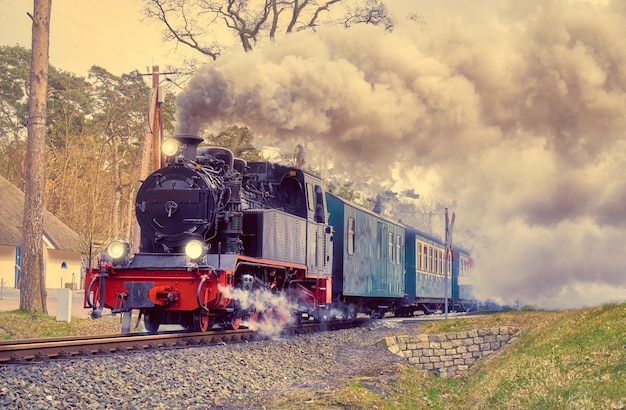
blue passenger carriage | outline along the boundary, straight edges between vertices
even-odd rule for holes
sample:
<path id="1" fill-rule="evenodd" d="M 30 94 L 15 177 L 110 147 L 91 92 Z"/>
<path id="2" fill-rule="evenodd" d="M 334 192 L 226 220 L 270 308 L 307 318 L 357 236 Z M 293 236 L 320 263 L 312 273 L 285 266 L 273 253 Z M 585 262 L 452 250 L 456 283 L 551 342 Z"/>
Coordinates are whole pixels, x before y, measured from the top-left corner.
<path id="1" fill-rule="evenodd" d="M 401 310 L 400 315 L 412 315 L 415 310 L 421 310 L 426 314 L 445 309 L 444 301 L 447 281 L 448 296 L 451 296 L 452 276 L 452 266 L 448 263 L 448 276 L 445 275 L 445 243 L 436 238 L 414 229 L 406 229 L 406 280 L 407 302 Z"/>
<path id="2" fill-rule="evenodd" d="M 397 222 L 353 204 L 331 194 L 326 193 L 329 216 L 329 224 L 335 228 L 333 243 L 333 300 L 348 306 L 351 313 L 366 313 L 378 318 L 388 312 L 394 312 L 403 303 L 405 295 L 404 283 L 404 253 L 405 227 Z"/>
<path id="3" fill-rule="evenodd" d="M 462 248 L 457 247 L 454 251 L 454 258 L 452 268 L 452 298 L 455 311 L 473 311 L 478 309 L 478 303 L 473 293 L 473 286 L 471 272 L 473 265 L 473 261 L 469 252 Z"/>

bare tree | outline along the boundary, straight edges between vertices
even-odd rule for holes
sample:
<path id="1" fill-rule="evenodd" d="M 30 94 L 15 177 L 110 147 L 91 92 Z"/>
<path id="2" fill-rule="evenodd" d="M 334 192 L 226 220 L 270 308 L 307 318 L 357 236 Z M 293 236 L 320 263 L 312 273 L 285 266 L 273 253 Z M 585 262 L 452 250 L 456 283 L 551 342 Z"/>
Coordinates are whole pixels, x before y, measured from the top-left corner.
<path id="1" fill-rule="evenodd" d="M 349 6 L 346 14 L 344 18 L 344 26 L 349 27 L 359 24 L 370 24 L 379 26 L 383 26 L 387 30 L 393 30 L 393 22 L 387 11 L 386 7 L 382 0 L 365 0 L 353 6 Z"/>
<path id="2" fill-rule="evenodd" d="M 308 29 L 312 29 L 325 24 L 342 24 L 347 27 L 360 23 L 382 25 L 389 29 L 393 26 L 383 0 L 201 0 L 149 0 L 144 12 L 149 19 L 162 22 L 165 27 L 163 31 L 164 38 L 187 46 L 213 59 L 217 59 L 228 46 L 225 42 L 219 42 L 215 40 L 223 32 L 231 33 L 232 39 L 238 41 L 245 51 L 251 51 L 262 38 L 273 40 L 278 35 Z"/>
<path id="3" fill-rule="evenodd" d="M 20 309 L 30 312 L 42 312 L 47 313 L 43 253 L 43 199 L 45 184 L 47 96 L 50 22 L 51 8 L 51 0 L 34 0 L 34 12 L 32 16 L 32 57 L 31 61 L 28 110 L 29 114 L 26 165 L 24 216 L 23 223 L 23 254 L 21 276 Z"/>

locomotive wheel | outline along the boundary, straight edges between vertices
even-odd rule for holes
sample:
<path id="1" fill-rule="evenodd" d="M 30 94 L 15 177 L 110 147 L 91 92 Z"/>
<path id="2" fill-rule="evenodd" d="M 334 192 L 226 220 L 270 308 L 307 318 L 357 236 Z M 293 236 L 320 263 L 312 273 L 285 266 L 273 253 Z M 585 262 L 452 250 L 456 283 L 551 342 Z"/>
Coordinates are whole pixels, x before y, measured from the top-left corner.
<path id="1" fill-rule="evenodd" d="M 161 319 L 159 313 L 146 311 L 144 314 L 144 325 L 147 332 L 152 333 L 157 333 L 159 327 L 161 323 Z"/>
<path id="2" fill-rule="evenodd" d="M 236 317 L 238 318 L 233 318 L 230 323 L 230 327 L 234 330 L 238 330 L 240 328 L 242 319 L 240 318 L 242 317 Z"/>
<path id="3" fill-rule="evenodd" d="M 328 311 L 325 309 L 319 309 L 314 313 L 314 318 L 319 322 L 323 323 L 325 322 L 329 322 L 331 319 L 328 314 Z"/>
<path id="4" fill-rule="evenodd" d="M 357 315 L 356 312 L 356 310 L 354 306 L 350 305 L 343 310 L 343 314 L 345 319 L 355 319 Z"/>
<path id="5" fill-rule="evenodd" d="M 287 318 L 283 315 L 278 312 L 274 307 L 271 307 L 263 313 L 263 317 L 266 323 L 275 322 L 279 324 L 280 326 L 284 326 L 287 321 Z"/>
<path id="6" fill-rule="evenodd" d="M 194 330 L 197 331 L 205 332 L 213 326 L 213 320 L 211 316 L 203 310 L 198 311 L 194 312 L 193 317 L 194 326 Z"/>
<path id="7" fill-rule="evenodd" d="M 249 317 L 249 322 L 256 323 L 258 322 L 260 316 L 258 311 L 256 311 L 250 316 Z"/>

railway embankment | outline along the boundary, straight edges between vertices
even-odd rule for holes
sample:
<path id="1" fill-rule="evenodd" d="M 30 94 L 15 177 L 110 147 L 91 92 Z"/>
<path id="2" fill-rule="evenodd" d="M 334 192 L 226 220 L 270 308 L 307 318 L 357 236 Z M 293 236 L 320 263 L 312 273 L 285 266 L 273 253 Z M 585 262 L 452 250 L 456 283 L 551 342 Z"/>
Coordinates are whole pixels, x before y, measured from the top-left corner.
<path id="1" fill-rule="evenodd" d="M 465 371 L 472 365 L 481 359 L 497 353 L 509 343 L 517 339 L 520 333 L 519 329 L 512 327 L 495 327 L 450 333 L 434 334 L 402 335 L 386 337 L 382 341 L 391 353 L 407 359 L 409 363 L 420 369 L 437 375 L 444 378 L 455 376 Z"/>

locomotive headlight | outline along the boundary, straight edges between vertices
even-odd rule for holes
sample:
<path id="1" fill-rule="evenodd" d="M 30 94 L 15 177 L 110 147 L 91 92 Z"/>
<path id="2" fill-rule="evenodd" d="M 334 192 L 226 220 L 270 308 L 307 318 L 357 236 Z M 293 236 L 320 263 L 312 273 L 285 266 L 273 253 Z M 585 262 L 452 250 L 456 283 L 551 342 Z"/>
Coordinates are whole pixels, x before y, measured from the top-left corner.
<path id="1" fill-rule="evenodd" d="M 172 157 L 177 155 L 180 151 L 180 147 L 179 142 L 172 138 L 167 138 L 169 139 L 165 139 L 162 143 L 161 150 L 163 154 L 167 157 Z"/>
<path id="2" fill-rule="evenodd" d="M 123 241 L 115 240 L 108 245 L 106 249 L 106 254 L 114 261 L 118 261 L 123 259 L 127 257 L 129 253 L 129 248 L 130 250 L 129 244 Z"/>
<path id="3" fill-rule="evenodd" d="M 185 255 L 191 260 L 195 261 L 200 259 L 204 256 L 205 250 L 205 246 L 201 241 L 197 240 L 190 240 L 185 246 Z"/>

